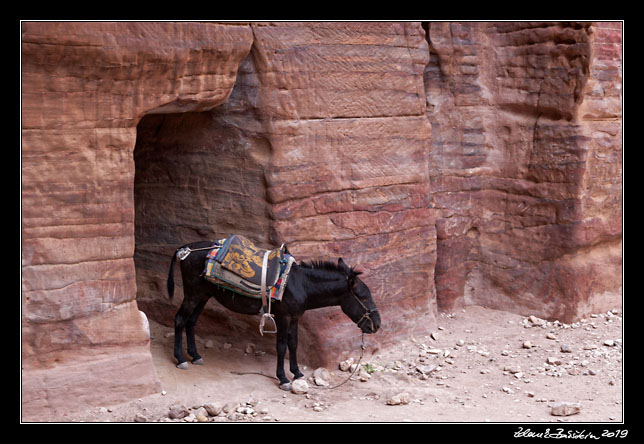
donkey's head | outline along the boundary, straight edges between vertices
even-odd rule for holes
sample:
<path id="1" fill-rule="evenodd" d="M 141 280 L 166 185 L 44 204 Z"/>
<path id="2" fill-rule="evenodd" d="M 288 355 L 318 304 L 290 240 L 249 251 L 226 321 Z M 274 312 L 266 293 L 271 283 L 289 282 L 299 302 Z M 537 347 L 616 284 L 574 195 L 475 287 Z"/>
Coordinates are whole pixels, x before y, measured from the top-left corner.
<path id="1" fill-rule="evenodd" d="M 370 291 L 366 284 L 358 277 L 362 272 L 346 265 L 340 257 L 338 260 L 338 268 L 346 275 L 347 283 L 347 292 L 341 298 L 341 310 L 365 333 L 375 333 L 380 327 L 381 319 L 377 308 Z"/>

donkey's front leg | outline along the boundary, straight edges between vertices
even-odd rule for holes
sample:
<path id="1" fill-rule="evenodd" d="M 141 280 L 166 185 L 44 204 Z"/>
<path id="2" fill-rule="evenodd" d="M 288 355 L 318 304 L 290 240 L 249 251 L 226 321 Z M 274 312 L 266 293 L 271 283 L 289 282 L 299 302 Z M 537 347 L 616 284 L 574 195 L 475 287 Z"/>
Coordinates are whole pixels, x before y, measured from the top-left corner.
<path id="1" fill-rule="evenodd" d="M 291 373 L 294 375 L 294 379 L 301 378 L 305 376 L 300 372 L 297 362 L 298 326 L 298 319 L 293 319 L 290 324 L 288 331 L 288 338 L 287 342 L 289 353 L 289 365 Z"/>
<path id="2" fill-rule="evenodd" d="M 287 346 L 289 324 L 288 320 L 281 319 L 277 319 L 277 333 L 276 338 L 277 362 L 276 375 L 280 382 L 280 388 L 289 391 L 291 388 L 291 384 L 285 374 L 284 367 L 284 362 Z"/>

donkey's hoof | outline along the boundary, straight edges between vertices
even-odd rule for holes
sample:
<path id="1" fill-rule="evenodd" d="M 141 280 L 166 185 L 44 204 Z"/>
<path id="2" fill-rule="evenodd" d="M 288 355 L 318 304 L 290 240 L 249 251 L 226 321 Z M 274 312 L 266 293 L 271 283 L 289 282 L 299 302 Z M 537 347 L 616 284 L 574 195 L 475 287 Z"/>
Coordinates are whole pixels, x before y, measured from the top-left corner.
<path id="1" fill-rule="evenodd" d="M 281 384 L 280 383 L 279 388 L 286 391 L 290 391 L 292 386 L 290 381 L 287 383 Z"/>
<path id="2" fill-rule="evenodd" d="M 200 359 L 193 360 L 192 363 L 194 365 L 204 365 L 204 362 L 202 358 L 198 358 Z"/>
<path id="3" fill-rule="evenodd" d="M 187 370 L 189 367 L 188 363 L 184 361 L 176 366 L 179 369 L 183 370 Z"/>

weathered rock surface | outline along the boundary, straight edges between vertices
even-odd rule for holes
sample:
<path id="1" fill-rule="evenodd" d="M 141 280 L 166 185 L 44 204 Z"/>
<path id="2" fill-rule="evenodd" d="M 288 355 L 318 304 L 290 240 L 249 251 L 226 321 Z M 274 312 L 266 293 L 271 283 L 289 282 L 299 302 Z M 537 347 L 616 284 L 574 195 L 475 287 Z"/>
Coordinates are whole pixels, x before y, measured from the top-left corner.
<path id="1" fill-rule="evenodd" d="M 170 256 L 183 243 L 242 233 L 264 246 L 286 242 L 298 260 L 343 257 L 348 264 L 360 264 L 382 315 L 383 330 L 367 339 L 385 346 L 413 333 L 427 333 L 435 327 L 436 310 L 478 304 L 568 322 L 580 316 L 619 307 L 621 283 L 621 23 L 250 23 L 24 23 L 22 29 L 22 296 L 23 419 L 76 406 L 116 402 L 159 389 L 149 350 L 146 314 L 169 325 L 181 297 L 170 304 L 164 290 Z M 358 329 L 337 307 L 308 312 L 301 322 L 299 355 L 312 366 L 336 364 L 342 351 L 357 349 Z M 248 335 L 255 344 L 273 339 L 258 338 L 256 319 L 234 315 L 215 304 L 208 304 L 198 328 Z"/>
<path id="2" fill-rule="evenodd" d="M 133 151 L 137 135 L 136 124 L 147 113 L 207 110 L 225 101 L 232 88 L 239 63 L 249 52 L 253 34 L 248 26 L 190 23 L 136 23 L 22 22 L 22 419 L 46 418 L 48 412 L 62 412 L 69 408 L 126 400 L 158 389 L 158 381 L 149 351 L 149 335 L 145 315 L 137 310 L 134 253 Z"/>
<path id="3" fill-rule="evenodd" d="M 569 322 L 589 312 L 606 310 L 621 297 L 621 24 L 617 23 L 431 23 L 427 26 L 431 58 L 425 70 L 427 115 L 432 125 L 430 159 L 431 207 L 436 209 L 437 246 L 436 285 L 438 307 L 445 310 L 471 303 Z"/>
<path id="4" fill-rule="evenodd" d="M 435 259 L 435 224 L 428 203 L 428 163 L 430 127 L 426 117 L 422 73 L 429 56 L 423 29 L 415 23 L 280 23 L 252 24 L 254 41 L 249 54 L 240 66 L 235 85 L 227 101 L 210 112 L 147 116 L 139 122 L 135 159 L 137 302 L 149 315 L 169 324 L 182 298 L 169 305 L 164 290 L 169 258 L 178 246 L 194 240 L 223 238 L 234 232 L 244 234 L 263 246 L 286 244 L 298 260 L 343 258 L 349 265 L 362 264 L 364 281 L 369 285 L 387 325 L 377 340 L 384 345 L 415 326 L 427 332 L 435 317 L 433 278 Z M 312 365 L 326 365 L 337 360 L 338 351 L 356 348 L 360 330 L 336 307 L 308 312 L 301 322 L 299 355 Z M 252 335 L 254 342 L 274 341 L 272 337 L 258 338 L 256 318 L 234 314 L 216 304 L 207 304 L 200 327 L 217 334 Z"/>

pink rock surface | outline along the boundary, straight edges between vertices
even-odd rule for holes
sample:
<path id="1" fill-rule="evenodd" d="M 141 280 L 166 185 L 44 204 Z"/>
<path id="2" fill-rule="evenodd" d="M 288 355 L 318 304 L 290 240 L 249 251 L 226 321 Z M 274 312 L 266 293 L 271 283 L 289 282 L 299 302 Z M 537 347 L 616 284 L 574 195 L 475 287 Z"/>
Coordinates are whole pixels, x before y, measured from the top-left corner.
<path id="1" fill-rule="evenodd" d="M 249 51 L 253 36 L 248 26 L 190 23 L 139 23 L 23 22 L 22 29 L 22 419 L 46 419 L 46 415 L 105 402 L 119 402 L 160 389 L 149 351 L 149 335 L 145 315 L 137 309 L 134 259 L 133 151 L 136 139 L 136 125 L 143 115 L 156 112 L 203 111 L 224 103 L 233 86 L 238 65 Z"/>
<path id="2" fill-rule="evenodd" d="M 411 334 L 422 335 L 436 327 L 436 313 L 472 303 L 569 322 L 586 314 L 621 305 L 621 23 L 346 23 L 137 23 L 23 22 L 22 29 L 22 303 L 23 419 L 42 418 L 46 413 L 128 399 L 160 389 L 150 355 L 146 315 L 169 326 L 182 297 L 169 302 L 164 289 L 170 255 L 183 243 L 242 233 L 264 246 L 286 243 L 298 260 L 343 258 L 351 265 L 360 264 L 381 312 L 383 330 L 367 338 L 370 344 L 386 347 Z M 359 346 L 358 330 L 336 307 L 308 312 L 301 321 L 300 356 L 312 365 L 334 364 Z M 235 316 L 215 304 L 208 304 L 197 330 L 248 336 L 259 342 L 256 318 Z"/>

